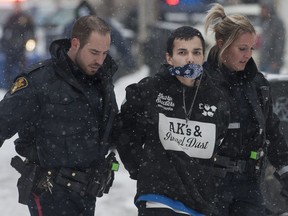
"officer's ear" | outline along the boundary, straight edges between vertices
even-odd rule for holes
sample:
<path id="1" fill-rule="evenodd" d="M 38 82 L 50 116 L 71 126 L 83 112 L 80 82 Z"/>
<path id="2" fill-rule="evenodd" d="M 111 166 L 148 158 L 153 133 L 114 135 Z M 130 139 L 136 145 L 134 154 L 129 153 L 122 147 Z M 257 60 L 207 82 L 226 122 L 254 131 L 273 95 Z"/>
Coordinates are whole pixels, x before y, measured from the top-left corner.
<path id="1" fill-rule="evenodd" d="M 72 38 L 71 41 L 71 48 L 76 49 L 74 50 L 78 50 L 80 47 L 80 43 L 79 39 L 75 38 Z"/>

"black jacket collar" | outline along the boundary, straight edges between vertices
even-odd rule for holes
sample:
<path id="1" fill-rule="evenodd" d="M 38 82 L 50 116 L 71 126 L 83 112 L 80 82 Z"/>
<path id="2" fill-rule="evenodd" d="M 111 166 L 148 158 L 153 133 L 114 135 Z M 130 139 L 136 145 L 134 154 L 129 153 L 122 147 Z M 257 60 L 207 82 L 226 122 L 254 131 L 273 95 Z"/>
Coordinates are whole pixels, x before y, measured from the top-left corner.
<path id="1" fill-rule="evenodd" d="M 86 75 L 71 61 L 67 61 L 68 55 L 67 57 L 67 53 L 71 45 L 69 39 L 59 39 L 61 40 L 56 40 L 52 42 L 49 49 L 53 62 L 62 69 L 62 71 L 66 73 L 65 78 L 69 72 L 69 77 L 73 76 L 72 75 L 71 70 L 75 72 L 85 80 L 98 79 L 105 80 L 112 80 L 113 75 L 115 74 L 118 68 L 118 67 L 115 62 L 111 57 L 110 55 L 107 55 L 102 67 L 100 68 L 95 77 L 90 77 Z"/>

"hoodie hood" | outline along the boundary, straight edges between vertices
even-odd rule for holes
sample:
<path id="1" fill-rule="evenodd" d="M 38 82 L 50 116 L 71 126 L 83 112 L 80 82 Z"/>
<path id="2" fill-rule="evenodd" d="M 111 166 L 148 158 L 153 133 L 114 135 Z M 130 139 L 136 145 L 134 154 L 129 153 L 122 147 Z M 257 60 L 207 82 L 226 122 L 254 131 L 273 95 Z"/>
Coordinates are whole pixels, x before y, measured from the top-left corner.
<path id="1" fill-rule="evenodd" d="M 52 42 L 49 48 L 49 52 L 50 52 L 52 60 L 53 59 L 59 59 L 61 55 L 62 54 L 67 53 L 69 49 L 71 44 L 69 39 L 59 39 L 61 40 L 56 40 Z"/>

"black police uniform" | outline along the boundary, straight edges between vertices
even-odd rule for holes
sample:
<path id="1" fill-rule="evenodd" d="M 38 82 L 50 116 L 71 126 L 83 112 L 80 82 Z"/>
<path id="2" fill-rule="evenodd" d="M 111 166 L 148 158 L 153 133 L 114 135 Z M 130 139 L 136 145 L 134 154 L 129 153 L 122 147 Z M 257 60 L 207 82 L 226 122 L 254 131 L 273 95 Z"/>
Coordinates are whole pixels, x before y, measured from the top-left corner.
<path id="1" fill-rule="evenodd" d="M 95 76 L 87 76 L 75 65 L 66 54 L 70 46 L 70 40 L 59 40 L 53 42 L 50 47 L 51 59 L 39 63 L 26 73 L 19 76 L 14 82 L 12 87 L 0 104 L 0 139 L 4 140 L 9 138 L 19 131 L 20 138 L 18 148 L 20 154 L 26 154 L 21 151 L 21 135 L 31 133 L 30 141 L 35 141 L 39 164 L 42 169 L 58 170 L 62 168 L 69 168 L 73 170 L 85 172 L 90 168 L 94 168 L 103 163 L 111 145 L 110 136 L 114 117 L 118 111 L 112 81 L 112 77 L 118 68 L 109 55 L 105 59 L 104 63 Z M 33 191 L 33 196 L 28 204 L 32 215 L 38 215 L 40 210 L 45 215 L 59 215 L 59 212 L 63 212 L 67 215 L 94 215 L 96 196 L 81 194 L 57 183 L 40 193 Z"/>
<path id="2" fill-rule="evenodd" d="M 277 170 L 288 165 L 288 147 L 283 135 L 279 132 L 279 120 L 277 116 L 273 114 L 269 83 L 258 70 L 252 58 L 248 61 L 244 71 L 236 72 L 229 71 L 225 66 L 219 67 L 216 59 L 210 51 L 208 58 L 208 74 L 221 89 L 226 92 L 227 97 L 230 101 L 231 115 L 228 133 L 222 143 L 218 150 L 218 155 L 215 159 L 215 170 L 218 169 L 218 175 L 221 176 L 222 180 L 218 188 L 219 192 L 217 204 L 218 208 L 215 215 L 219 215 L 223 216 L 227 215 L 244 215 L 248 216 L 253 215 L 265 215 L 265 204 L 262 196 L 259 183 L 265 155 Z"/>

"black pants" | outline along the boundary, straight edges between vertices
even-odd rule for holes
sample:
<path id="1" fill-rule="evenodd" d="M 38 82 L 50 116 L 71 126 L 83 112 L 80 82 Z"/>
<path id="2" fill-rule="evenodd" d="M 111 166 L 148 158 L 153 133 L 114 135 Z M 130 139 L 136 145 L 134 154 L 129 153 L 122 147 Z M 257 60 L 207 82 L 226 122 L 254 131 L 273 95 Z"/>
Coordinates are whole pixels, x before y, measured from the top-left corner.
<path id="1" fill-rule="evenodd" d="M 138 207 L 138 216 L 188 216 L 188 214 L 185 214 L 177 213 L 172 210 L 168 208 L 146 208 L 146 202 L 143 202 L 141 201 Z"/>
<path id="2" fill-rule="evenodd" d="M 53 188 L 52 194 L 49 192 L 45 192 L 40 195 L 32 194 L 31 198 L 28 204 L 29 209 L 31 216 L 62 216 L 60 215 L 67 216 L 95 216 L 95 206 L 96 198 L 90 197 L 82 197 L 76 193 L 69 191 L 64 188 L 60 186 L 55 184 Z"/>
<path id="3" fill-rule="evenodd" d="M 263 197 L 260 188 L 260 186 L 256 179 L 245 175 L 229 174 L 223 180 L 218 188 L 218 189 L 215 213 L 213 216 L 266 216 L 265 210 L 265 206 Z"/>

